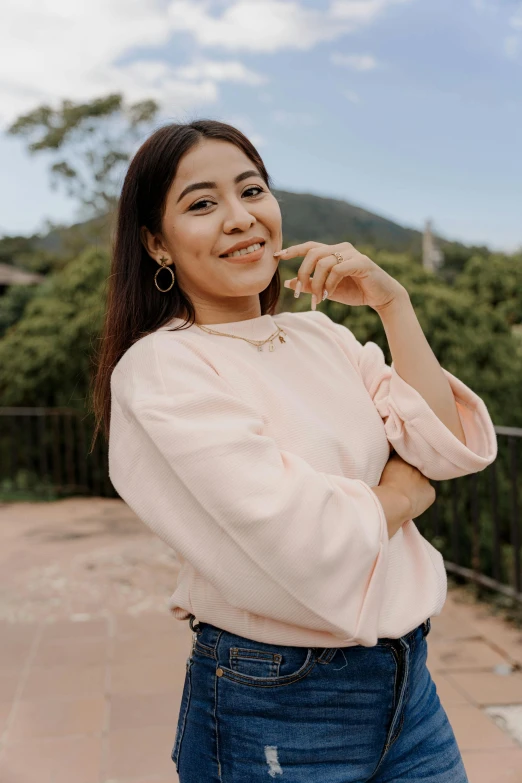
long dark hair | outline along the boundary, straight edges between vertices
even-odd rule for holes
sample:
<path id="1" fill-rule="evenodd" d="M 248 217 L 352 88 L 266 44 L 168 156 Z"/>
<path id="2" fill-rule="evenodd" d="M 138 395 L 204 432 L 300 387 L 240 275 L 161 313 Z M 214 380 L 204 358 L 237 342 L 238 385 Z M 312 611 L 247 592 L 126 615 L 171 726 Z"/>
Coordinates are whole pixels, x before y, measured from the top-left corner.
<path id="1" fill-rule="evenodd" d="M 145 225 L 153 235 L 160 233 L 166 198 L 177 171 L 181 157 L 204 138 L 218 139 L 233 143 L 242 150 L 258 169 L 268 188 L 272 190 L 272 181 L 257 150 L 245 135 L 235 127 L 215 120 L 199 119 L 186 124 L 169 124 L 158 129 L 143 143 L 133 158 L 127 171 L 119 201 L 110 272 L 107 285 L 107 304 L 101 338 L 101 346 L 95 359 L 96 366 L 91 387 L 92 407 L 95 418 L 95 428 L 91 446 L 92 453 L 100 429 L 108 441 L 110 425 L 110 379 L 112 371 L 123 354 L 134 342 L 162 326 L 174 317 L 185 319 L 177 328 L 186 328 L 195 322 L 195 312 L 192 302 L 176 283 L 168 293 L 161 293 L 154 284 L 153 278 L 158 266 L 148 254 L 140 238 L 140 230 Z M 278 268 L 266 289 L 259 293 L 261 314 L 274 314 L 279 300 L 280 292 L 280 277 Z M 163 282 L 159 282 L 161 288 L 167 285 Z"/>

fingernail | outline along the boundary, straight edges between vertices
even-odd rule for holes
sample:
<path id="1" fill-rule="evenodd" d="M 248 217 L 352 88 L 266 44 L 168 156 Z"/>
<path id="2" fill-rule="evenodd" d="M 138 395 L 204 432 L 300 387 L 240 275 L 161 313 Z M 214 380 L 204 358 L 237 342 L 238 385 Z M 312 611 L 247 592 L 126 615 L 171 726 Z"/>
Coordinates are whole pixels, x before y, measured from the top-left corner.
<path id="1" fill-rule="evenodd" d="M 315 294 L 313 294 L 311 300 L 311 308 L 312 310 L 316 310 L 316 308 L 317 298 Z"/>
<path id="2" fill-rule="evenodd" d="M 279 250 L 281 251 L 276 251 L 272 254 L 275 256 L 282 255 L 280 254 L 284 253 L 284 250 Z"/>
<path id="3" fill-rule="evenodd" d="M 327 298 L 328 294 L 328 291 L 325 289 L 324 288 L 322 300 L 323 301 Z"/>
<path id="4" fill-rule="evenodd" d="M 298 281 L 294 292 L 294 297 L 297 298 L 298 298 L 301 292 L 302 285 L 301 281 Z"/>
<path id="5" fill-rule="evenodd" d="M 291 281 L 289 280 L 285 280 L 283 285 L 285 286 L 283 287 L 291 288 L 291 284 L 290 286 Z"/>

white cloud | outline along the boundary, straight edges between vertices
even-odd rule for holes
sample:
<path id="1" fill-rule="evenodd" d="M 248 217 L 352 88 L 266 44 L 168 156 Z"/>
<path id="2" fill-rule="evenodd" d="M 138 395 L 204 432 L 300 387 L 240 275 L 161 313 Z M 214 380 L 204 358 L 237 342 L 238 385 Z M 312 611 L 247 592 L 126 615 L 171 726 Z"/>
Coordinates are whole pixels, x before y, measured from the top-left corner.
<path id="1" fill-rule="evenodd" d="M 330 13 L 335 18 L 349 21 L 356 27 L 372 22 L 390 7 L 411 2 L 413 0 L 334 0 L 330 7 Z"/>
<path id="2" fill-rule="evenodd" d="M 514 60 L 516 59 L 520 48 L 520 41 L 519 36 L 513 35 L 507 37 L 504 41 L 504 51 L 507 57 Z"/>
<path id="3" fill-rule="evenodd" d="M 488 13 L 495 14 L 498 12 L 498 8 L 496 4 L 497 0 L 471 0 L 471 4 L 473 8 L 480 13 Z"/>
<path id="4" fill-rule="evenodd" d="M 210 79 L 213 81 L 229 81 L 255 85 L 265 84 L 268 80 L 266 76 L 262 75 L 248 69 L 241 63 L 237 61 L 197 61 L 194 63 L 176 68 L 175 72 L 178 77 L 191 80 Z"/>
<path id="5" fill-rule="evenodd" d="M 376 69 L 379 65 L 375 57 L 371 55 L 357 54 L 347 55 L 335 52 L 331 55 L 330 59 L 333 64 L 350 68 L 359 71 L 367 71 Z"/>
<path id="6" fill-rule="evenodd" d="M 56 106 L 62 98 L 87 101 L 110 92 L 124 92 L 129 101 L 154 98 L 174 115 L 219 101 L 219 83 L 232 82 L 253 86 L 265 85 L 267 78 L 229 54 L 244 52 L 272 53 L 290 50 L 307 50 L 321 43 L 333 41 L 375 20 L 391 6 L 408 3 L 414 0 L 333 0 L 327 9 L 310 8 L 307 0 L 88 0 L 39 0 L 4 0 L 0 30 L 0 124 L 6 124 L 43 102 Z M 200 48 L 219 49 L 227 53 L 228 59 L 221 61 L 214 56 L 183 64 L 174 64 L 161 53 L 167 49 L 175 52 L 178 35 Z"/>
<path id="7" fill-rule="evenodd" d="M 360 98 L 358 94 L 354 91 L 348 90 L 341 90 L 342 94 L 351 102 L 354 103 L 358 103 L 360 102 Z"/>
<path id="8" fill-rule="evenodd" d="M 522 3 L 520 6 L 510 19 L 509 23 L 512 28 L 518 30 L 522 30 Z"/>
<path id="9" fill-rule="evenodd" d="M 17 116 L 43 102 L 55 105 L 63 98 L 67 97 L 77 101 L 88 100 L 103 94 L 122 91 L 130 101 L 153 97 L 168 109 L 169 114 L 180 114 L 201 105 L 215 104 L 219 97 L 218 82 L 229 81 L 253 85 L 265 84 L 267 78 L 253 71 L 237 60 L 204 60 L 178 68 L 164 59 L 145 59 L 139 48 L 158 48 L 168 44 L 174 33 L 174 25 L 164 4 L 159 0 L 90 0 L 90 4 L 79 2 L 66 4 L 61 0 L 44 0 L 38 7 L 30 0 L 8 0 L 3 9 L 0 30 L 0 123 L 7 124 Z M 129 62 L 129 53 L 135 55 Z"/>
<path id="10" fill-rule="evenodd" d="M 276 52 L 284 48 L 306 50 L 321 42 L 332 40 L 351 28 L 347 25 L 340 25 L 335 15 L 314 9 L 307 9 L 295 0 L 236 0 L 228 4 L 221 16 L 211 14 L 211 3 L 204 0 L 175 0 L 169 6 L 169 19 L 173 29 L 191 33 L 199 45 L 238 51 Z"/>

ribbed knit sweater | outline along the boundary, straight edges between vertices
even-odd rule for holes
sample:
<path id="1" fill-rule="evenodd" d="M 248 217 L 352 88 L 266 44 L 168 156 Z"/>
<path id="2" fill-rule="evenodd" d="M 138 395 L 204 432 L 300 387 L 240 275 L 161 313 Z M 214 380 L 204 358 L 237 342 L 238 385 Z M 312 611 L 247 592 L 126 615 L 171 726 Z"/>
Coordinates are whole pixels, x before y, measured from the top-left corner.
<path id="1" fill-rule="evenodd" d="M 392 446 L 398 454 L 432 480 L 450 479 L 482 470 L 496 458 L 497 442 L 493 424 L 482 399 L 446 369 L 466 438 L 466 446 L 445 426 L 419 394 L 386 363 L 382 350 L 372 341 L 361 344 L 346 326 L 336 323 L 320 310 L 270 315 L 210 327 L 215 330 L 262 341 L 282 326 L 286 342 L 275 339 L 273 351 L 256 347 L 243 340 L 205 333 L 196 326 L 169 332 L 184 322 L 177 318 L 134 343 L 119 360 L 111 376 L 111 414 L 108 473 L 117 492 L 142 521 L 175 550 L 180 566 L 176 588 L 168 603 L 175 619 L 185 621 L 191 612 L 198 619 L 253 640 L 275 644 L 321 647 L 374 646 L 380 637 L 398 638 L 443 610 L 448 584 L 443 559 L 410 519 L 389 539 L 383 508 L 370 487 L 378 485 Z"/>

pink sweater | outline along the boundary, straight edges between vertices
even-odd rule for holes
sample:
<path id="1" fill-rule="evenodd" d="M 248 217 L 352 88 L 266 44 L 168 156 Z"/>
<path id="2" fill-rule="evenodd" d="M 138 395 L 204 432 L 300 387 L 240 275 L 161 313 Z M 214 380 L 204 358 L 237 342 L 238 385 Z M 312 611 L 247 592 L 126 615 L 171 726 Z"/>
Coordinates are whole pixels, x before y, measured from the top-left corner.
<path id="1" fill-rule="evenodd" d="M 497 457 L 497 436 L 483 400 L 447 371 L 466 437 L 466 446 L 449 431 L 418 393 L 385 363 L 382 350 L 372 341 L 362 345 L 349 329 L 320 312 L 309 310 L 210 326 L 219 331 L 264 340 L 280 325 L 286 332 L 286 342 L 274 341 L 274 351 L 260 350 L 243 340 L 208 334 L 196 327 L 169 332 L 179 319 L 134 343 L 122 356 L 111 377 L 112 405 L 109 451 L 109 476 L 119 495 L 152 530 L 176 551 L 180 566 L 178 581 L 168 606 L 180 622 L 193 613 L 197 619 L 260 642 L 314 647 L 373 646 L 380 637 L 398 638 L 443 609 L 448 585 L 442 557 L 410 520 L 389 540 L 383 508 L 370 488 L 378 484 L 392 444 L 398 454 L 432 480 L 449 479 L 481 471 Z"/>

